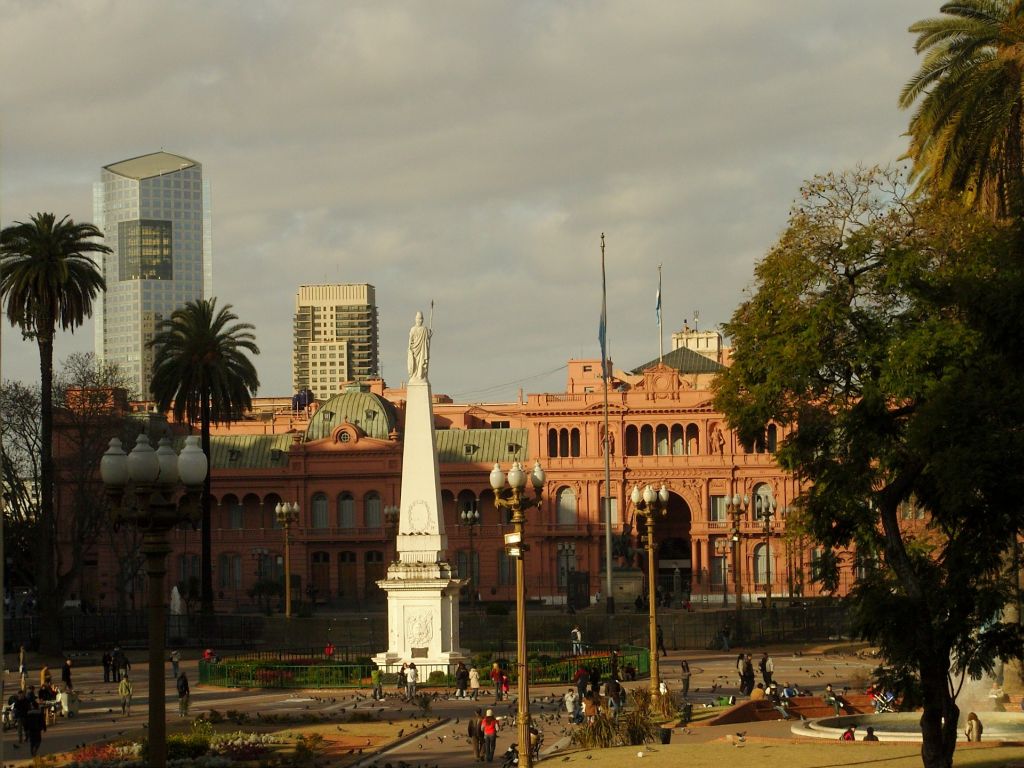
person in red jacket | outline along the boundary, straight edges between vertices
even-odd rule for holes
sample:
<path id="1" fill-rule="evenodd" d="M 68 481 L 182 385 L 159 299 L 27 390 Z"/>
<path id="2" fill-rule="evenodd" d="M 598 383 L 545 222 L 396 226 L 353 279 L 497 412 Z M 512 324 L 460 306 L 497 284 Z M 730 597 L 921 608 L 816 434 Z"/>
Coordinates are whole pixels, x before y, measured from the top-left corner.
<path id="1" fill-rule="evenodd" d="M 480 722 L 480 728 L 483 733 L 485 752 L 485 758 L 487 762 L 493 762 L 495 752 L 497 733 L 500 727 L 499 721 L 495 718 L 492 709 L 488 709 L 484 717 Z"/>

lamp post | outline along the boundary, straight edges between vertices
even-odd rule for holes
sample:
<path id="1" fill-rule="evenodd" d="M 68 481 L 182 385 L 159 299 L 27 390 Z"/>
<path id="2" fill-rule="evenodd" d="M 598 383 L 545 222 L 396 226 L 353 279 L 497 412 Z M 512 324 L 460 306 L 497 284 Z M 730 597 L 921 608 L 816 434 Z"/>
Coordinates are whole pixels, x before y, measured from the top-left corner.
<path id="1" fill-rule="evenodd" d="M 727 592 L 728 588 L 728 553 L 731 539 L 723 538 L 717 538 L 715 541 L 715 549 L 722 562 L 722 566 L 721 570 L 722 576 L 723 600 L 723 607 L 728 606 L 728 596 Z"/>
<path id="2" fill-rule="evenodd" d="M 496 508 L 509 510 L 514 531 L 504 535 L 505 548 L 508 556 L 515 559 L 516 583 L 517 660 L 518 686 L 517 716 L 520 751 L 520 768 L 530 768 L 532 761 L 530 749 L 530 721 L 528 672 L 525 624 L 525 589 L 524 556 L 529 547 L 524 540 L 525 509 L 540 507 L 545 476 L 539 462 L 536 462 L 530 476 L 534 491 L 533 499 L 524 497 L 527 478 L 521 464 L 516 460 L 508 473 L 506 487 L 506 475 L 496 462 L 489 476 L 489 482 L 495 493 Z"/>
<path id="3" fill-rule="evenodd" d="M 290 526 L 297 521 L 300 509 L 298 502 L 281 502 L 276 505 L 275 510 L 277 520 L 284 530 L 284 576 L 285 610 L 286 619 L 291 619 L 291 602 L 292 590 L 290 564 Z"/>
<path id="4" fill-rule="evenodd" d="M 202 487 L 208 471 L 208 461 L 199 444 L 199 436 L 188 436 L 180 455 L 175 453 L 168 437 L 162 438 L 155 452 L 146 434 L 139 434 L 131 454 L 125 454 L 119 439 L 113 437 L 100 462 L 101 477 L 112 504 L 111 515 L 114 526 L 127 525 L 135 527 L 143 534 L 142 552 L 146 559 L 149 582 L 149 752 L 148 763 L 155 768 L 165 768 L 167 754 L 164 668 L 165 654 L 165 623 L 164 580 L 166 573 L 166 558 L 171 549 L 167 542 L 167 531 L 184 521 L 196 523 L 200 520 Z M 133 484 L 133 493 L 124 493 L 129 481 Z"/>
<path id="5" fill-rule="evenodd" d="M 657 639 L 657 616 L 655 546 L 654 536 L 656 517 L 666 515 L 669 496 L 667 489 L 663 483 L 659 491 L 648 485 L 642 491 L 635 485 L 631 494 L 631 500 L 637 510 L 645 515 L 647 532 L 648 588 L 650 665 L 650 689 L 652 697 L 658 697 L 660 689 L 660 678 Z"/>
<path id="6" fill-rule="evenodd" d="M 766 608 L 771 609 L 772 592 L 771 561 L 770 539 L 772 522 L 775 516 L 776 504 L 774 498 L 758 495 L 755 499 L 755 512 L 762 519 L 765 548 L 765 559 L 766 571 L 765 575 L 766 589 Z"/>
<path id="7" fill-rule="evenodd" d="M 465 508 L 460 512 L 459 517 L 460 524 L 468 528 L 469 544 L 469 558 L 468 571 L 469 601 L 470 608 L 474 605 L 474 598 L 477 588 L 475 580 L 474 561 L 474 528 L 480 524 L 480 516 L 477 499 L 473 499 L 472 502 L 468 502 Z"/>
<path id="8" fill-rule="evenodd" d="M 736 625 L 737 638 L 741 633 L 742 592 L 741 575 L 741 559 L 742 555 L 741 548 L 741 530 L 740 525 L 742 512 L 749 502 L 749 497 L 745 496 L 733 495 L 727 502 L 727 514 L 731 515 L 733 520 L 733 527 L 731 537 L 733 548 L 733 568 L 736 608 Z"/>

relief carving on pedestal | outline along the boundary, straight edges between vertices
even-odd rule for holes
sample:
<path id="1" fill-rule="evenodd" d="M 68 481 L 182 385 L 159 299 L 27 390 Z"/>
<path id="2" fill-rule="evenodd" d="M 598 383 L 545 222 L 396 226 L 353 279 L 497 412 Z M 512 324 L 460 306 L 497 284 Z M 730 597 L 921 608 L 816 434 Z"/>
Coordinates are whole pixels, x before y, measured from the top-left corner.
<path id="1" fill-rule="evenodd" d="M 408 646 L 424 646 L 429 645 L 432 635 L 432 616 L 426 609 L 408 613 L 406 619 L 406 642 Z"/>

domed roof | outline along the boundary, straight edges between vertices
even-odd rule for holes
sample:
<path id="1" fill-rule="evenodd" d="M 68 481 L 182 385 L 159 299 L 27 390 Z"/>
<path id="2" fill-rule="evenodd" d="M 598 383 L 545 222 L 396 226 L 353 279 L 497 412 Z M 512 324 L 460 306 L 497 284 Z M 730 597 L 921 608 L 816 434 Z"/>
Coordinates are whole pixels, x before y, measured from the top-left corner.
<path id="1" fill-rule="evenodd" d="M 306 441 L 328 438 L 336 427 L 346 422 L 357 426 L 369 437 L 386 440 L 397 425 L 397 415 L 393 404 L 381 397 L 365 391 L 349 390 L 334 396 L 325 402 L 312 417 L 306 431 Z"/>

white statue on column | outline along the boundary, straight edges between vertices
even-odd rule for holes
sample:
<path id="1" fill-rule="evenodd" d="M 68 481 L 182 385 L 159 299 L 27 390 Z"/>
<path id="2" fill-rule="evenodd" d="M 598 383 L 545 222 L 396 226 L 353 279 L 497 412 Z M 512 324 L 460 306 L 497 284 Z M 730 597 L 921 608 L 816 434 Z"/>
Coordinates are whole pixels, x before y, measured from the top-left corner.
<path id="1" fill-rule="evenodd" d="M 432 334 L 432 329 L 423 326 L 424 318 L 422 312 L 417 311 L 415 318 L 415 325 L 410 329 L 407 366 L 408 374 L 411 380 L 427 380 L 428 376 L 430 342 Z"/>
<path id="2" fill-rule="evenodd" d="M 447 537 L 445 533 L 431 389 L 428 374 L 432 330 L 421 312 L 417 312 L 414 326 L 410 329 L 407 356 L 408 381 L 403 438 L 403 460 L 395 559 L 388 568 L 387 577 L 376 583 L 388 594 L 388 648 L 374 657 L 376 663 L 389 670 L 409 659 L 425 665 L 448 665 L 466 659 L 459 643 L 459 590 L 463 583 L 447 560 Z"/>

